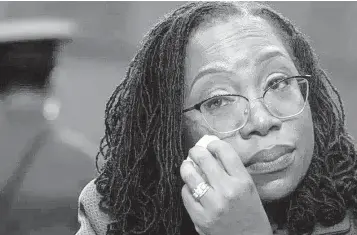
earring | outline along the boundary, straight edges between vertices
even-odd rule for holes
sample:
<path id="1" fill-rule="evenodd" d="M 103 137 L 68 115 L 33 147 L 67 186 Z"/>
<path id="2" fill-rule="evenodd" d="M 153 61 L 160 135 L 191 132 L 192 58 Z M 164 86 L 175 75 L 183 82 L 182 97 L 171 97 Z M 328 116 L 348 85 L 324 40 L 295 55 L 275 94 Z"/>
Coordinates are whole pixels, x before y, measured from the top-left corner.
<path id="1" fill-rule="evenodd" d="M 60 101 L 56 99 L 51 97 L 52 98 L 47 98 L 44 103 L 43 108 L 43 115 L 45 119 L 49 121 L 53 121 L 57 119 L 59 115 L 60 111 L 60 105 L 61 107 Z"/>

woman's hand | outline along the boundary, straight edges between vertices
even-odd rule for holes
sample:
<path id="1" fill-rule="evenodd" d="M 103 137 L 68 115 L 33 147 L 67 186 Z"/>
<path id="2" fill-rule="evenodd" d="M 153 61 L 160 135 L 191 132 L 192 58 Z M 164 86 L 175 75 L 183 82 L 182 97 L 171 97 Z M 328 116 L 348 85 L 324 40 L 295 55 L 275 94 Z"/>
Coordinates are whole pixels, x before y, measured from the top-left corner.
<path id="1" fill-rule="evenodd" d="M 182 196 L 184 204 L 199 234 L 210 235 L 241 235 L 245 234 L 254 235 L 268 235 L 272 234 L 272 230 L 253 181 L 237 154 L 230 144 L 220 140 L 215 140 L 210 143 L 206 149 L 197 145 L 189 150 L 189 156 L 197 165 L 205 176 L 203 177 L 195 168 L 191 162 L 184 161 L 181 166 L 181 176 L 185 183 L 186 183 L 182 189 Z M 193 197 L 192 192 L 200 183 L 205 181 L 206 178 L 211 187 L 198 201 Z"/>

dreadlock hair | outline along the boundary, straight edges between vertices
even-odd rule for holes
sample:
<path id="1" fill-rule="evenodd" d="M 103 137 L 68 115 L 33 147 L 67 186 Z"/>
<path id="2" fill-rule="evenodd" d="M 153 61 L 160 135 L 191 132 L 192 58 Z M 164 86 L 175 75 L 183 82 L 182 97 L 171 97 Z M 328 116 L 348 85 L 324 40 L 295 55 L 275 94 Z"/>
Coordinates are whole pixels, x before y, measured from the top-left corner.
<path id="1" fill-rule="evenodd" d="M 271 24 L 290 51 L 290 55 L 300 73 L 313 75 L 310 82 L 311 94 L 308 99 L 311 108 L 315 137 L 315 145 L 312 161 L 305 177 L 288 199 L 287 206 L 281 209 L 282 222 L 287 225 L 290 233 L 297 234 L 312 231 L 314 225 L 318 222 L 328 227 L 342 221 L 349 207 L 357 214 L 357 177 L 356 152 L 351 139 L 345 129 L 345 115 L 340 95 L 320 66 L 316 56 L 306 39 L 289 21 L 268 7 L 254 2 L 244 3 L 218 2 L 197 2 L 184 5 L 167 16 L 153 28 L 145 38 L 142 46 L 130 64 L 123 82 L 117 87 L 107 103 L 105 113 L 105 134 L 102 140 L 97 158 L 97 163 L 100 155 L 104 158 L 105 162 L 102 168 L 97 168 L 100 173 L 95 182 L 98 191 L 102 196 L 100 209 L 110 214 L 116 221 L 108 225 L 107 234 L 120 234 L 124 235 L 139 234 L 168 234 L 172 235 L 196 233 L 181 200 L 181 188 L 183 184 L 178 170 L 186 154 L 183 144 L 182 116 L 184 93 L 184 64 L 187 44 L 192 33 L 203 23 L 208 23 L 217 20 L 228 20 L 233 16 L 244 16 L 249 15 L 259 17 Z"/>

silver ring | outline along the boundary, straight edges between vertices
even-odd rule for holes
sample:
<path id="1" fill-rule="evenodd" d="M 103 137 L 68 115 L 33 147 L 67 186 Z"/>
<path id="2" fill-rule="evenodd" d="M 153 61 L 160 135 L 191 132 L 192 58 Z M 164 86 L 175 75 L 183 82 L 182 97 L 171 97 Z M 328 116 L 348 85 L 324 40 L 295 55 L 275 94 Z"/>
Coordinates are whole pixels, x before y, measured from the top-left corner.
<path id="1" fill-rule="evenodd" d="M 193 194 L 192 194 L 195 199 L 198 200 L 203 197 L 208 190 L 209 190 L 210 186 L 205 182 L 201 182 L 193 191 Z"/>

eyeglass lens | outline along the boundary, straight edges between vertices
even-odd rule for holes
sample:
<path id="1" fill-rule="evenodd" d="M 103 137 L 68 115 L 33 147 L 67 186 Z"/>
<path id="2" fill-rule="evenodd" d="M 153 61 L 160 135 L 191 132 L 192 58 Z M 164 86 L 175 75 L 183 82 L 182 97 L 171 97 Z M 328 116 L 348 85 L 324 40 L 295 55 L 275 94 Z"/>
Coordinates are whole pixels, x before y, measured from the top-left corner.
<path id="1" fill-rule="evenodd" d="M 244 97 L 233 95 L 224 95 L 211 98 L 201 105 L 201 112 L 208 125 L 214 130 L 220 132 L 230 132 L 239 129 L 245 125 L 249 117 L 250 109 L 249 101 Z M 308 90 L 308 83 L 306 79 L 298 77 L 293 77 L 291 78 L 287 78 L 275 83 L 266 90 L 263 97 L 263 102 L 268 111 L 274 116 L 280 118 L 287 118 L 299 114 L 304 109 L 307 98 Z"/>

